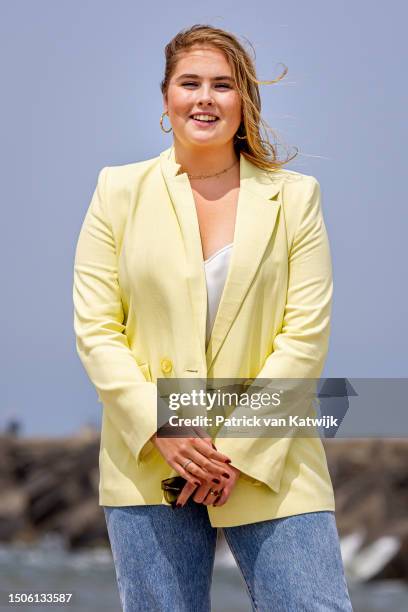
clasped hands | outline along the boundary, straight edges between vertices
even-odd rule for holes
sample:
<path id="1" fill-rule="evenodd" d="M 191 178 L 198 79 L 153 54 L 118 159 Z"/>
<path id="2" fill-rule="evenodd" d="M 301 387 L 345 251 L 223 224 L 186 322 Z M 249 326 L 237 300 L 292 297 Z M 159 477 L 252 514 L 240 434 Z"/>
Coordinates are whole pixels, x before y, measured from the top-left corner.
<path id="1" fill-rule="evenodd" d="M 194 493 L 193 501 L 206 505 L 221 506 L 226 503 L 238 479 L 241 472 L 230 464 L 231 460 L 225 455 L 217 450 L 211 439 L 203 429 L 198 427 L 185 427 L 186 437 L 157 437 L 157 433 L 151 437 L 151 441 L 156 447 L 169 465 L 179 473 L 187 481 L 177 499 L 177 506 L 184 506 L 190 497 Z M 166 429 L 166 425 L 160 428 L 163 433 Z M 182 467 L 190 460 L 186 468 Z"/>

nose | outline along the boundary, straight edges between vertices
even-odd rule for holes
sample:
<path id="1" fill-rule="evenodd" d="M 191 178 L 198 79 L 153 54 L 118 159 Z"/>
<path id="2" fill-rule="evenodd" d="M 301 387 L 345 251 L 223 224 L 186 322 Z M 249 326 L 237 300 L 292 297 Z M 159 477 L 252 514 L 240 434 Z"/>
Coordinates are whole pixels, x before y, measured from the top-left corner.
<path id="1" fill-rule="evenodd" d="M 200 105 L 206 105 L 208 104 L 212 105 L 213 104 L 213 100 L 211 92 L 211 88 L 210 84 L 206 85 L 203 84 L 200 88 L 197 89 L 198 103 Z"/>

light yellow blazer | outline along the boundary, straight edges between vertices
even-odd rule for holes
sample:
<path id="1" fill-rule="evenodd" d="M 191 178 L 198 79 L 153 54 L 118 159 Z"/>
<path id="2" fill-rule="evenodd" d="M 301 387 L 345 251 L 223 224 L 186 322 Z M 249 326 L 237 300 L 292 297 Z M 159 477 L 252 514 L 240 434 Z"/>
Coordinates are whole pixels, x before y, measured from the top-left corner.
<path id="1" fill-rule="evenodd" d="M 79 235 L 75 253 L 73 289 L 75 342 L 79 356 L 103 406 L 99 467 L 100 471 L 99 504 L 108 506 L 165 504 L 160 481 L 176 474 L 149 439 L 157 429 L 156 386 L 157 378 L 320 378 L 328 348 L 333 285 L 330 250 L 322 213 L 319 183 L 314 177 L 289 170 L 263 171 L 240 155 L 240 188 L 233 246 L 227 278 L 207 349 L 205 345 L 207 299 L 205 273 L 200 235 L 194 200 L 187 173 L 178 174 L 173 145 L 150 160 L 102 168 Z M 221 507 L 206 507 L 212 527 L 238 525 L 319 510 L 335 510 L 333 490 L 322 440 L 318 437 L 251 438 L 214 438 L 217 448 L 232 459 L 232 464 L 242 472 L 228 501 Z"/>

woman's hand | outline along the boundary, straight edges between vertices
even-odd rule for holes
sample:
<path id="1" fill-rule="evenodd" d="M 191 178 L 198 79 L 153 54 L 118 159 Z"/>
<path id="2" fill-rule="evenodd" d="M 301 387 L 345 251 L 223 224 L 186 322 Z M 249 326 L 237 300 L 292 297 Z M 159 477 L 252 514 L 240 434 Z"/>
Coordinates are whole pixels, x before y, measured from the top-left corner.
<path id="1" fill-rule="evenodd" d="M 226 466 L 231 460 L 225 455 L 217 450 L 212 444 L 211 438 L 199 428 L 189 427 L 185 427 L 187 437 L 157 437 L 157 433 L 152 436 L 151 441 L 156 447 L 169 465 L 188 481 L 193 490 L 203 484 L 208 484 L 208 490 L 212 487 L 219 485 L 223 479 L 223 473 L 226 473 Z M 160 432 L 165 433 L 167 429 L 171 430 L 171 427 L 166 424 L 160 428 Z M 183 466 L 188 460 L 192 460 L 187 465 L 187 471 Z M 220 482 L 214 482 L 215 479 Z"/>
<path id="2" fill-rule="evenodd" d="M 188 482 L 185 484 L 177 499 L 177 505 L 184 506 L 194 491 L 193 500 L 198 503 L 202 503 L 206 505 L 220 506 L 225 504 L 229 497 L 241 473 L 238 469 L 229 464 L 222 466 L 224 474 L 220 479 L 220 484 L 214 483 L 210 484 L 204 483 L 197 488 L 195 484 Z M 217 496 L 210 493 L 211 489 L 219 494 Z M 210 444 L 214 447 L 212 443 L 210 438 Z M 219 461 L 213 460 L 217 463 Z"/>

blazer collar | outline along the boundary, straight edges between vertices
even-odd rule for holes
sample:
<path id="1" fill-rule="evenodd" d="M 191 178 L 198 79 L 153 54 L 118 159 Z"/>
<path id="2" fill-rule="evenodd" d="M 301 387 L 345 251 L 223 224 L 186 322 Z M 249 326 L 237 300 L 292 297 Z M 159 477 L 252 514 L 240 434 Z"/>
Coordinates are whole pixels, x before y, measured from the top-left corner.
<path id="1" fill-rule="evenodd" d="M 174 145 L 159 155 L 162 174 L 176 215 L 178 219 L 186 254 L 187 276 L 193 309 L 202 350 L 205 353 L 208 373 L 236 316 L 260 264 L 265 251 L 273 233 L 281 203 L 281 190 L 285 173 L 281 170 L 266 172 L 254 165 L 241 154 L 240 159 L 240 188 L 233 244 L 227 277 L 207 348 L 205 348 L 206 319 L 207 315 L 207 289 L 201 239 L 193 193 L 186 173 L 177 174 L 181 166 L 175 159 Z"/>

